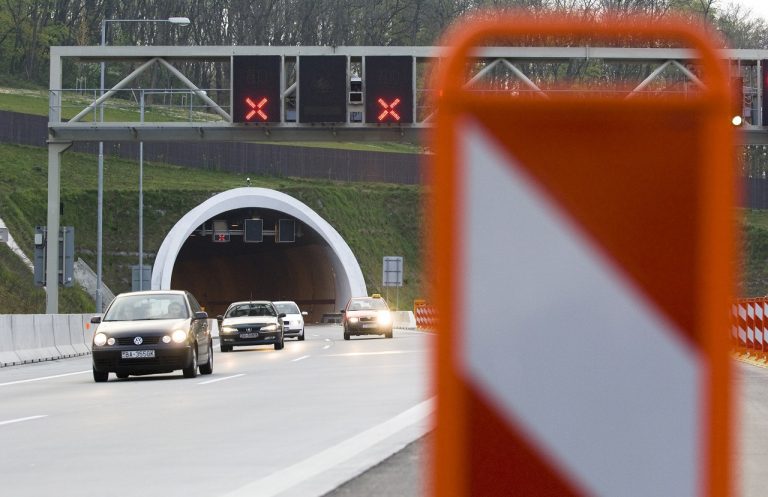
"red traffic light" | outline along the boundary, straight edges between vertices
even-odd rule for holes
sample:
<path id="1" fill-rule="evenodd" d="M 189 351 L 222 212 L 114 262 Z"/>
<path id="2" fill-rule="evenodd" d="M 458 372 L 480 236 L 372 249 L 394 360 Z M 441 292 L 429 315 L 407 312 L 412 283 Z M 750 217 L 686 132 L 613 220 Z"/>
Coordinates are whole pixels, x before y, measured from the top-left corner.
<path id="1" fill-rule="evenodd" d="M 377 100 L 382 109 L 382 111 L 377 118 L 379 122 L 383 122 L 390 115 L 394 121 L 400 121 L 401 117 L 395 110 L 395 107 L 401 102 L 400 98 L 395 98 L 391 103 L 387 103 L 382 97 Z"/>
<path id="2" fill-rule="evenodd" d="M 257 103 L 249 97 L 245 97 L 245 102 L 248 107 L 245 117 L 245 121 L 249 121 L 253 120 L 256 115 L 263 121 L 267 121 L 268 116 L 263 109 L 269 100 L 265 97 L 263 98 Z"/>

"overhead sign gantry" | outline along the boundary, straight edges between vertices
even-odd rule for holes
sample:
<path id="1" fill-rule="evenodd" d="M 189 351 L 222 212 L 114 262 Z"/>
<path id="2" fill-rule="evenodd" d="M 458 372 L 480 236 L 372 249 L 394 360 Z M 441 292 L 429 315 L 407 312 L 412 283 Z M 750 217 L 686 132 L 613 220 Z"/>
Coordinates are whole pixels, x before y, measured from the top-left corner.
<path id="1" fill-rule="evenodd" d="M 444 55 L 444 47 L 332 47 L 218 46 L 161 47 L 141 46 L 87 46 L 83 47 L 51 47 L 50 66 L 48 231 L 59 230 L 60 156 L 75 141 L 160 142 L 187 141 L 248 141 L 271 142 L 300 141 L 383 141 L 419 143 L 425 130 L 431 128 L 435 114 L 431 102 L 436 89 L 427 87 L 429 67 Z M 645 64 L 645 79 L 628 87 L 627 99 L 639 93 L 665 91 L 659 81 L 671 78 L 686 79 L 692 92 L 701 90 L 695 69 L 697 57 L 690 49 L 584 47 L 481 47 L 473 52 L 474 63 L 464 86 L 469 88 L 486 78 L 501 78 L 510 83 L 505 91 L 533 92 L 546 97 L 548 90 L 541 83 L 535 64 L 553 64 L 571 61 Z M 762 94 L 768 80 L 768 50 L 723 50 L 719 55 L 731 60 L 732 76 L 743 77 L 741 112 L 746 143 L 767 144 L 768 104 Z M 88 91 L 81 88 L 63 88 L 63 70 L 74 62 L 119 65 L 127 74 L 105 91 Z M 176 66 L 187 68 L 192 61 L 224 65 L 222 88 L 202 88 Z M 168 112 L 165 120 L 143 120 L 145 95 L 180 97 L 188 113 Z M 172 88 L 142 88 L 134 84 L 138 77 L 159 65 L 181 84 Z M 48 297 L 47 312 L 58 312 L 57 274 L 50 268 L 46 276 Z M 106 112 L 106 121 L 97 120 L 97 110 L 119 100 L 121 113 Z M 47 247 L 48 260 L 58 260 L 56 243 Z M 115 119 L 113 115 L 131 115 L 136 117 Z"/>

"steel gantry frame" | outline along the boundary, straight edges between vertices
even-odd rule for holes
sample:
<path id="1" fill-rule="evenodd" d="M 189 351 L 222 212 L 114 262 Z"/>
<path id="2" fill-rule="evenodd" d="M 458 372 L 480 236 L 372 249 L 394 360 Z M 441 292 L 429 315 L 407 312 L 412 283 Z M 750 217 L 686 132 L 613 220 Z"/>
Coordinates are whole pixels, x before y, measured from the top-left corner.
<path id="1" fill-rule="evenodd" d="M 61 154 L 77 141 L 115 141 L 119 142 L 226 141 L 278 142 L 295 141 L 382 141 L 418 143 L 432 124 L 433 112 L 418 113 L 420 95 L 422 103 L 426 99 L 428 78 L 418 74 L 418 64 L 440 61 L 444 48 L 432 46 L 410 47 L 192 46 L 98 46 L 66 47 L 54 46 L 50 53 L 48 145 L 49 149 L 47 233 L 58 233 L 60 222 L 59 214 Z M 305 55 L 342 55 L 347 57 L 347 93 L 350 89 L 351 64 L 368 56 L 408 56 L 413 58 L 414 123 L 367 124 L 350 119 L 351 112 L 359 111 L 363 105 L 348 98 L 347 123 L 302 123 L 289 116 L 285 103 L 287 98 L 295 96 L 301 71 L 295 71 L 292 83 L 287 76 L 287 63 Z M 533 62 L 601 61 L 657 64 L 656 68 L 626 94 L 627 99 L 642 92 L 668 69 L 678 71 L 694 88 L 702 84 L 688 66 L 696 62 L 696 54 L 692 50 L 681 48 L 624 48 L 583 46 L 576 47 L 479 47 L 473 55 L 481 62 L 475 73 L 468 75 L 466 86 L 470 88 L 500 68 L 515 78 L 529 91 L 547 99 L 547 91 L 536 84 L 519 66 Z M 231 90 L 231 60 L 237 55 L 276 55 L 282 57 L 280 81 L 282 98 L 279 123 L 233 123 L 231 95 L 226 105 L 214 100 L 173 64 L 179 62 L 202 61 L 230 64 L 230 88 L 218 88 L 217 93 Z M 186 87 L 189 99 L 200 99 L 206 112 L 190 113 L 187 121 L 147 122 L 142 119 L 126 122 L 82 121 L 121 91 L 158 92 L 157 87 L 150 90 L 130 87 L 131 83 L 155 65 L 161 65 Z M 139 65 L 103 94 L 98 94 L 70 119 L 64 121 L 62 110 L 70 89 L 63 88 L 64 61 L 80 63 L 100 63 L 131 62 Z M 756 83 L 745 89 L 753 104 L 750 108 L 754 122 L 762 123 L 763 90 L 761 72 L 763 60 L 768 59 L 768 50 L 722 50 L 722 58 L 731 61 L 731 67 L 756 69 L 757 76 L 749 79 Z M 46 271 L 47 313 L 58 312 L 58 270 L 55 264 L 48 264 Z M 768 144 L 766 128 L 747 123 L 743 128 L 745 144 Z M 48 243 L 46 249 L 47 261 L 58 261 L 58 243 Z M 179 88 L 166 90 L 178 94 Z"/>

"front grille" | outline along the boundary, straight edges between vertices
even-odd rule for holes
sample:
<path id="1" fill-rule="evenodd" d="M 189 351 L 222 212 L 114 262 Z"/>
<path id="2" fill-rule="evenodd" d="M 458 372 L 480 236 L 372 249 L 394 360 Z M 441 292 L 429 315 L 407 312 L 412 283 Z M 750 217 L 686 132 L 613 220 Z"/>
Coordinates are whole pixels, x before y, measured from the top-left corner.
<path id="1" fill-rule="evenodd" d="M 359 320 L 361 322 L 371 322 L 376 321 L 376 317 L 370 316 L 362 316 L 364 317 L 360 317 Z"/>
<path id="2" fill-rule="evenodd" d="M 159 343 L 162 337 L 156 336 L 151 336 L 149 337 L 142 337 L 143 341 L 139 346 L 151 345 L 155 345 Z M 116 339 L 118 345 L 125 346 L 137 346 L 134 342 L 135 337 L 121 337 Z"/>
<path id="3" fill-rule="evenodd" d="M 254 333 L 260 331 L 260 330 L 263 325 L 240 325 L 242 326 L 237 326 L 237 330 L 240 332 L 247 333 Z"/>

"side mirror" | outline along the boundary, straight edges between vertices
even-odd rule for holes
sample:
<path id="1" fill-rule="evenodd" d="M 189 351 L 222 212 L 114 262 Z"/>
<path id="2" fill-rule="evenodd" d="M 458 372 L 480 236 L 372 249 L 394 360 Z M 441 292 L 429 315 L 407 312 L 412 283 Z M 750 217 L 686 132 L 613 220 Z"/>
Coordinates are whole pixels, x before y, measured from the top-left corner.
<path id="1" fill-rule="evenodd" d="M 280 313 L 279 315 L 278 313 L 278 318 L 281 319 L 287 316 L 286 315 L 285 313 Z"/>
<path id="2" fill-rule="evenodd" d="M 217 315 L 217 318 L 215 318 L 219 321 L 223 321 L 224 318 L 223 315 Z"/>
<path id="3" fill-rule="evenodd" d="M 342 309 L 339 311 L 343 314 L 346 312 L 344 311 L 346 310 Z"/>
<path id="4" fill-rule="evenodd" d="M 102 316 L 98 315 L 100 316 L 95 316 L 91 317 L 90 322 L 93 324 L 97 324 L 101 323 L 102 319 Z"/>
<path id="5" fill-rule="evenodd" d="M 203 311 L 199 312 L 195 312 L 194 314 L 194 318 L 193 319 L 197 320 L 202 319 L 206 319 L 209 317 L 208 316 L 207 312 Z"/>

